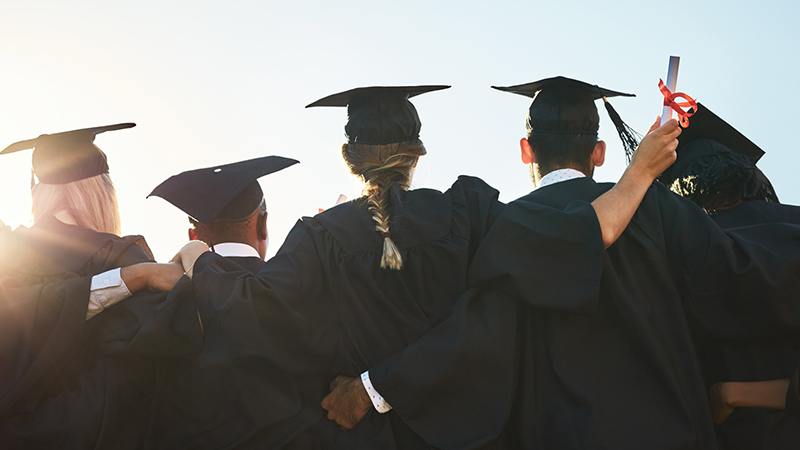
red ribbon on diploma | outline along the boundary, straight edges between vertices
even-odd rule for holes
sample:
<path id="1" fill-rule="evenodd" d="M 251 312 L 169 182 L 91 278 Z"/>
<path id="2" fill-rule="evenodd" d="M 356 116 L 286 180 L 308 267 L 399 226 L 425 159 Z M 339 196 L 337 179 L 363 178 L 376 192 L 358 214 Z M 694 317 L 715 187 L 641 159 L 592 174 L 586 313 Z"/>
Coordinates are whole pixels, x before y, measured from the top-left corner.
<path id="1" fill-rule="evenodd" d="M 692 116 L 697 110 L 697 104 L 695 100 L 686 94 L 680 92 L 672 93 L 666 86 L 661 78 L 658 85 L 661 92 L 664 96 L 664 105 L 672 108 L 678 115 L 680 123 L 683 128 L 687 128 L 689 125 L 688 117 Z M 687 100 L 683 102 L 676 101 L 677 98 L 681 98 Z M 694 110 L 690 112 L 683 109 L 689 107 Z"/>

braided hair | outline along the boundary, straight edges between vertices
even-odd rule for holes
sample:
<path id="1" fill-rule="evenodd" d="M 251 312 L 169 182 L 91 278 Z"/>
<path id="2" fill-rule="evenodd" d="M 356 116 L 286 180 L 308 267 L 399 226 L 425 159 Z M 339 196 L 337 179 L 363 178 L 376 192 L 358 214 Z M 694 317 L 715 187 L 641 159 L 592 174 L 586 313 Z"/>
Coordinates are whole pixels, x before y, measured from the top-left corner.
<path id="1" fill-rule="evenodd" d="M 391 218 L 393 209 L 399 201 L 401 191 L 409 189 L 413 170 L 419 156 L 426 155 L 426 150 L 418 138 L 397 143 L 377 145 L 355 144 L 343 144 L 342 155 L 350 171 L 365 183 L 363 193 L 366 198 L 367 207 L 375 223 L 374 230 L 383 236 L 383 252 L 380 266 L 385 269 L 400 270 L 403 266 L 402 256 L 391 237 Z"/>

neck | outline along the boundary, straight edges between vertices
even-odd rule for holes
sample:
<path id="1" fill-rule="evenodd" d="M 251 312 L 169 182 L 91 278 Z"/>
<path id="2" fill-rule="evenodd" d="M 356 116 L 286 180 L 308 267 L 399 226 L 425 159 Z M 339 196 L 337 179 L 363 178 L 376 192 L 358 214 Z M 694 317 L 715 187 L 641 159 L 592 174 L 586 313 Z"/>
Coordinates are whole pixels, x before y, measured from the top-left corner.
<path id="1" fill-rule="evenodd" d="M 239 239 L 226 239 L 212 240 L 213 244 L 215 245 L 227 243 L 233 243 L 244 244 L 249 246 L 255 249 L 259 254 L 262 259 L 265 259 L 266 247 L 263 242 L 256 237 L 248 239 L 241 238 Z"/>
<path id="2" fill-rule="evenodd" d="M 535 187 L 539 187 L 543 178 L 550 173 L 560 170 L 566 169 L 570 169 L 575 170 L 582 173 L 586 176 L 590 178 L 592 177 L 593 171 L 587 174 L 586 171 L 572 165 L 561 166 L 550 168 L 546 171 L 542 170 L 541 166 L 537 164 L 531 164 L 531 177 L 533 180 Z"/>
<path id="3" fill-rule="evenodd" d="M 63 223 L 71 225 L 79 225 L 77 221 L 74 217 L 68 210 L 62 210 L 53 215 L 56 219 Z"/>

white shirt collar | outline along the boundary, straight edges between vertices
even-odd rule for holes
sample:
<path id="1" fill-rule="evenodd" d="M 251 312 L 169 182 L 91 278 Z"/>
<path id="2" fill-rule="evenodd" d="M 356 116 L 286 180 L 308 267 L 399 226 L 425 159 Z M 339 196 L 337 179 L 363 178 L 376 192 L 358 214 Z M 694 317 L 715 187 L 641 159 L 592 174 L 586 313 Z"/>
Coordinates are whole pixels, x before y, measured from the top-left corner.
<path id="1" fill-rule="evenodd" d="M 214 252 L 224 257 L 256 257 L 260 258 L 258 251 L 250 245 L 239 243 L 228 242 L 228 243 L 213 244 Z"/>
<path id="2" fill-rule="evenodd" d="M 579 171 L 574 169 L 568 168 L 553 171 L 547 174 L 541 178 L 539 185 L 536 189 L 560 182 L 578 178 L 584 178 L 587 176 Z"/>

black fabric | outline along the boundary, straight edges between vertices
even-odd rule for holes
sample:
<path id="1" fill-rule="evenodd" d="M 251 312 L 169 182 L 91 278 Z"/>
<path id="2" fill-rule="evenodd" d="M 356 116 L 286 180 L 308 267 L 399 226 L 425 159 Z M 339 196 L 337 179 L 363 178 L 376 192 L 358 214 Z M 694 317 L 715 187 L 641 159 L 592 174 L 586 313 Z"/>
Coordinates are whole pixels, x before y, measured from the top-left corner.
<path id="1" fill-rule="evenodd" d="M 91 276 L 118 267 L 152 260 L 141 236 L 119 237 L 64 224 L 48 217 L 27 231 L 14 231 L 13 254 L 3 254 L 6 267 L 0 280 L 0 353 L 2 373 L 0 387 L 0 443 L 4 449 L 61 448 L 141 448 L 146 437 L 152 397 L 157 382 L 158 368 L 153 357 L 183 354 L 200 344 L 199 327 L 186 326 L 192 316 L 196 322 L 196 310 L 186 308 L 173 297 L 143 291 L 85 321 Z"/>
<path id="2" fill-rule="evenodd" d="M 398 448 L 406 441 L 428 447 L 391 413 L 373 417 L 345 435 L 329 421 L 319 403 L 328 390 L 326 385 L 338 375 L 358 376 L 371 365 L 399 351 L 449 315 L 452 305 L 466 287 L 466 271 L 472 252 L 502 208 L 496 191 L 477 178 L 462 177 L 445 193 L 423 188 L 402 193 L 402 208 L 394 207 L 391 236 L 403 254 L 405 268 L 398 271 L 380 269 L 383 239 L 374 229 L 374 223 L 362 199 L 336 206 L 312 218 L 304 218 L 293 228 L 279 252 L 254 276 L 231 261 L 210 253 L 202 255 L 195 264 L 193 280 L 207 340 L 200 364 L 208 368 L 237 366 L 249 361 L 268 364 L 285 373 L 287 377 L 310 376 L 319 386 L 312 399 L 299 399 L 301 419 L 290 425 L 298 435 L 290 448 L 349 448 L 353 445 L 367 445 L 376 448 Z M 275 446 L 276 426 L 261 422 L 250 431 L 250 436 L 241 436 L 227 445 Z"/>
<path id="3" fill-rule="evenodd" d="M 509 407 L 515 395 L 516 374 L 514 360 L 518 358 L 517 331 L 517 302 L 513 296 L 532 288 L 541 289 L 542 296 L 564 301 L 559 309 L 592 312 L 596 307 L 596 297 L 589 296 L 579 303 L 569 302 L 569 296 L 598 289 L 604 253 L 601 231 L 592 206 L 586 202 L 576 202 L 566 208 L 573 221 L 551 220 L 552 211 L 533 203 L 518 201 L 508 204 L 490 232 L 492 243 L 482 245 L 478 253 L 504 261 L 492 273 L 469 278 L 470 289 L 460 298 L 449 318 L 404 351 L 369 369 L 375 387 L 411 427 L 433 445 L 440 448 L 508 448 L 509 444 L 500 434 L 509 416 Z M 536 266 L 528 264 L 535 255 L 541 255 Z M 552 283 L 553 279 L 564 280 L 563 284 Z"/>
<path id="4" fill-rule="evenodd" d="M 689 317 L 712 333 L 732 339 L 765 338 L 796 328 L 800 313 L 796 305 L 799 236 L 797 227 L 769 224 L 723 233 L 703 211 L 657 184 L 650 189 L 623 235 L 605 253 L 593 271 L 580 266 L 578 273 L 587 279 L 576 285 L 573 273 L 548 271 L 551 258 L 558 256 L 549 249 L 540 254 L 520 245 L 526 238 L 525 224 L 532 224 L 516 205 L 545 205 L 561 210 L 577 199 L 589 203 L 612 186 L 587 179 L 568 180 L 538 190 L 508 205 L 480 246 L 470 270 L 470 284 L 520 299 L 516 338 L 516 372 L 497 377 L 500 383 L 515 375 L 514 394 L 495 397 L 493 406 L 472 409 L 473 421 L 497 421 L 496 415 L 510 417 L 501 438 L 507 448 L 597 448 L 632 449 L 717 448 L 716 434 L 711 419 L 706 390 L 689 331 Z M 416 395 L 420 385 L 423 392 L 448 389 L 451 379 L 441 376 L 453 362 L 446 355 L 480 354 L 474 343 L 489 347 L 495 337 L 507 341 L 509 336 L 488 332 L 479 337 L 461 341 L 453 348 L 407 349 L 402 363 L 380 373 L 372 382 L 400 415 L 410 414 L 421 423 L 439 418 L 425 416 L 424 402 Z M 454 325 L 446 322 L 429 333 L 421 342 L 447 342 Z M 766 235 L 781 236 L 786 246 L 780 249 L 759 245 Z M 490 299 L 482 304 L 499 315 L 509 314 L 509 307 Z M 444 448 L 463 448 L 486 440 L 441 441 Z M 468 395 L 482 397 L 482 390 L 475 385 Z M 585 281 L 595 278 L 598 269 L 603 273 L 599 284 Z M 483 370 L 502 371 L 509 363 Z M 425 366 L 425 373 L 413 373 L 420 364 Z"/>
<path id="5" fill-rule="evenodd" d="M 462 177 L 445 193 L 424 189 L 405 192 L 392 220 L 392 237 L 404 256 L 403 271 L 381 270 L 382 239 L 361 199 L 336 206 L 312 218 L 305 218 L 297 224 L 276 256 L 254 277 L 224 258 L 206 253 L 195 263 L 194 286 L 205 329 L 206 345 L 200 363 L 206 367 L 224 367 L 255 360 L 271 365 L 289 374 L 310 375 L 324 388 L 308 404 L 305 423 L 294 423 L 295 430 L 307 429 L 289 445 L 295 448 L 428 448 L 393 411 L 383 415 L 372 412 L 356 429 L 344 434 L 328 419 L 319 405 L 330 381 L 338 375 L 359 376 L 365 369 L 400 351 L 450 314 L 454 303 L 466 287 L 466 274 L 471 255 L 501 209 L 496 191 L 477 178 Z M 269 428 L 255 429 L 246 444 L 268 446 L 272 438 Z"/>
<path id="6" fill-rule="evenodd" d="M 800 350 L 792 355 L 790 365 L 795 369 L 791 372 L 790 383 L 787 393 L 786 404 L 786 412 L 795 417 L 800 418 Z"/>
<path id="7" fill-rule="evenodd" d="M 153 397 L 149 430 L 145 448 L 165 450 L 199 448 L 279 448 L 301 433 L 307 424 L 319 419 L 319 402 L 327 385 L 315 377 L 296 375 L 290 376 L 267 361 L 251 358 L 243 358 L 230 365 L 203 366 L 199 360 L 204 347 L 198 345 L 193 351 L 169 357 L 159 365 L 159 379 Z M 266 263 L 258 257 L 228 257 L 224 258 L 251 274 L 257 273 Z M 175 286 L 171 295 L 180 292 L 194 312 L 196 305 L 191 282 L 185 278 Z"/>
<path id="8" fill-rule="evenodd" d="M 357 144 L 376 145 L 395 143 L 418 138 L 421 128 L 421 122 L 416 109 L 409 99 L 420 94 L 449 88 L 451 86 L 437 85 L 428 86 L 378 86 L 357 88 L 328 96 L 306 106 L 307 108 L 320 106 L 347 107 L 348 121 L 345 126 L 345 133 L 349 143 Z"/>
<path id="9" fill-rule="evenodd" d="M 800 334 L 780 335 L 771 339 L 763 339 L 756 342 L 714 338 L 701 328 L 695 331 L 695 344 L 707 388 L 717 382 L 732 381 L 762 381 L 788 378 L 798 370 L 794 358 Z M 800 418 L 787 417 L 787 412 L 771 410 L 764 408 L 738 408 L 719 429 L 720 445 L 726 449 L 763 449 L 800 448 Z M 750 225 L 777 223 L 800 224 L 800 207 L 759 201 L 749 201 L 720 212 L 712 218 L 722 229 L 733 229 Z M 780 240 L 768 241 L 773 246 L 784 245 Z"/>
<path id="10" fill-rule="evenodd" d="M 41 135 L 37 138 L 18 142 L 12 144 L 2 151 L 0 155 L 12 153 L 33 148 L 32 163 L 34 172 L 41 182 L 51 184 L 65 184 L 105 173 L 109 170 L 106 156 L 93 142 L 97 134 L 105 132 L 135 127 L 134 123 L 123 123 L 113 125 L 89 128 L 58 133 Z"/>
<path id="11" fill-rule="evenodd" d="M 800 311 L 788 300 L 798 288 L 796 278 L 790 274 L 799 268 L 790 250 L 775 252 L 775 248 L 756 244 L 770 230 L 797 233 L 796 229 L 767 226 L 752 233 L 741 229 L 729 238 L 698 207 L 658 185 L 651 188 L 625 232 L 607 252 L 596 315 L 579 316 L 540 309 L 542 297 L 532 290 L 522 298 L 531 306 L 523 344 L 519 396 L 511 426 L 525 448 L 715 448 L 716 440 L 709 413 L 706 390 L 694 353 L 687 316 L 710 333 L 733 339 L 766 338 L 796 327 Z M 586 179 L 568 181 L 540 189 L 525 198 L 556 207 L 574 199 L 591 200 L 608 188 Z M 796 236 L 785 243 L 795 251 L 799 242 Z M 763 267 L 788 269 L 766 274 Z M 756 308 L 766 309 L 761 314 L 749 313 Z M 483 272 L 476 259 L 475 270 Z"/>

